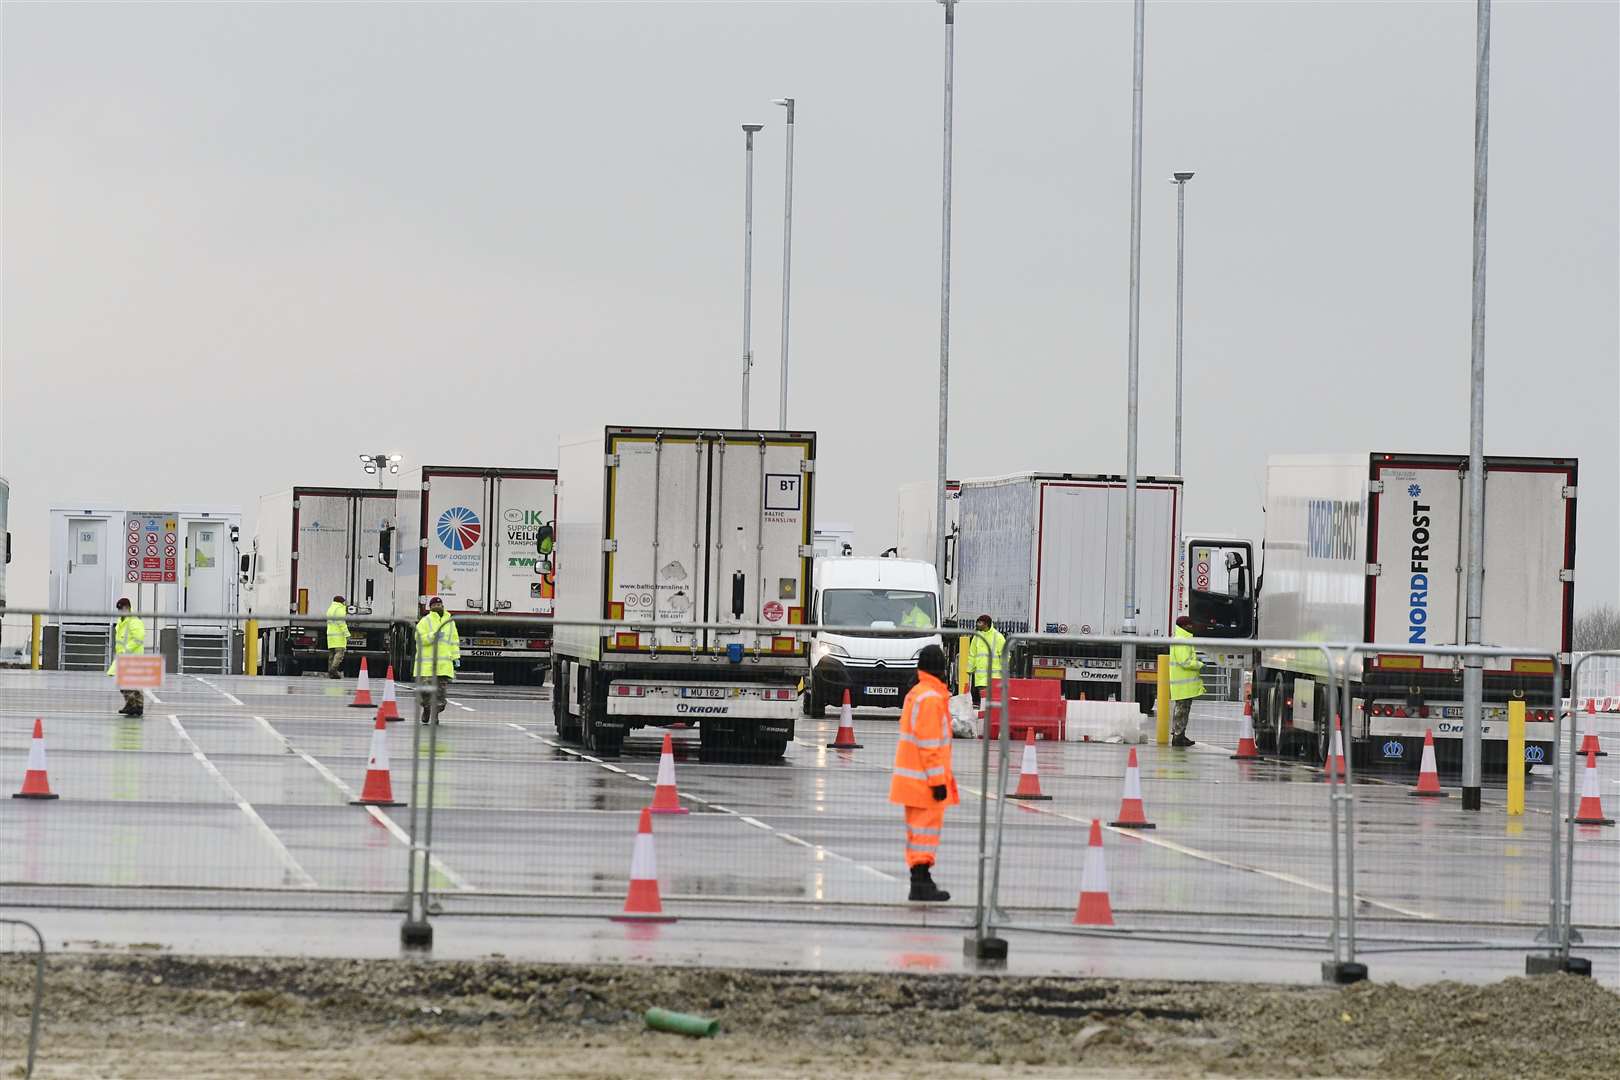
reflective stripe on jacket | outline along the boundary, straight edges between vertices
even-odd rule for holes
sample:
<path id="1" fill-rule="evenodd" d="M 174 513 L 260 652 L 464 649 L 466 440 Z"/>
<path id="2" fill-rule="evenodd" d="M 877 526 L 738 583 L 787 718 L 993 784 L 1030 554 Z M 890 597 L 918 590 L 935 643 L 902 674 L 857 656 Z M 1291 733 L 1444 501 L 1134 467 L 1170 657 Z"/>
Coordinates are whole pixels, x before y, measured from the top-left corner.
<path id="1" fill-rule="evenodd" d="M 142 620 L 131 615 L 122 617 L 117 622 L 114 632 L 114 659 L 106 674 L 113 676 L 116 672 L 116 657 L 123 655 L 139 655 L 145 652 L 146 627 Z"/>
<path id="2" fill-rule="evenodd" d="M 327 610 L 326 615 L 327 619 L 326 638 L 328 648 L 334 650 L 345 648 L 350 636 L 346 621 L 347 609 L 343 603 L 334 601 Z"/>
<path id="3" fill-rule="evenodd" d="M 944 784 L 948 790 L 947 798 L 937 805 L 955 805 L 960 801 L 951 767 L 951 728 L 948 710 L 948 691 L 941 681 L 927 672 L 919 672 L 917 684 L 907 695 L 903 704 L 889 797 L 890 802 L 915 807 L 936 806 L 931 787 Z"/>
<path id="4" fill-rule="evenodd" d="M 1200 675 L 1202 664 L 1193 645 L 1175 644 L 1170 648 L 1170 690 L 1172 700 L 1182 700 L 1199 697 L 1205 692 Z M 1172 636 L 1176 638 L 1193 638 L 1193 634 L 1178 625 L 1173 629 Z"/>
<path id="5" fill-rule="evenodd" d="M 987 687 L 991 678 L 1002 678 L 1002 661 L 1006 638 L 993 627 L 981 632 L 976 629 L 969 638 L 968 653 L 968 665 L 974 686 Z"/>
<path id="6" fill-rule="evenodd" d="M 417 650 L 415 670 L 416 677 L 445 676 L 453 679 L 455 673 L 454 664 L 459 658 L 459 635 L 455 624 L 450 616 L 429 611 L 416 625 Z"/>

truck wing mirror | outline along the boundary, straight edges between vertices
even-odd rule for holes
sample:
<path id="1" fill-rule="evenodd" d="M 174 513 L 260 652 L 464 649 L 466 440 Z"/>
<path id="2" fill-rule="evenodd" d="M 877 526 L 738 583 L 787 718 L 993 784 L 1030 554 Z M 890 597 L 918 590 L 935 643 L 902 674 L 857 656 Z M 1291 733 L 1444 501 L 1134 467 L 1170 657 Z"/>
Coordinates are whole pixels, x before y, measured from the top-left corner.
<path id="1" fill-rule="evenodd" d="M 249 582 L 251 571 L 251 555 L 247 554 L 242 554 L 239 559 L 239 570 L 241 582 L 245 584 Z"/>
<path id="2" fill-rule="evenodd" d="M 546 557 L 550 555 L 555 545 L 555 529 L 553 524 L 542 524 L 537 528 L 536 543 L 536 551 L 539 556 Z"/>
<path id="3" fill-rule="evenodd" d="M 391 562 L 393 541 L 395 526 L 391 525 L 386 525 L 380 530 L 379 539 L 378 560 L 386 569 L 393 570 Z"/>

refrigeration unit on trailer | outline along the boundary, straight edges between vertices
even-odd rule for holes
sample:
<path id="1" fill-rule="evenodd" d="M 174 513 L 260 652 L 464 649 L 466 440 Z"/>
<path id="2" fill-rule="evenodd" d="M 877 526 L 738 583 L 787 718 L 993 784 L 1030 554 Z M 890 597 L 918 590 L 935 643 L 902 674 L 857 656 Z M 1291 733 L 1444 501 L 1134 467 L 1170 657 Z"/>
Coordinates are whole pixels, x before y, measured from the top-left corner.
<path id="1" fill-rule="evenodd" d="M 395 513 L 395 492 L 377 488 L 299 486 L 260 498 L 255 536 L 240 562 L 241 579 L 248 591 L 248 612 L 264 620 L 259 629 L 261 661 L 265 669 L 285 676 L 327 669 L 326 612 L 336 596 L 342 595 L 352 617 L 388 618 L 393 612 L 393 551 L 390 545 Z M 388 628 L 354 621 L 349 624 L 346 671 L 356 673 L 363 657 L 379 676 L 387 656 Z"/>
<path id="2" fill-rule="evenodd" d="M 610 627 L 557 626 L 553 706 L 559 734 L 604 754 L 617 754 L 628 731 L 644 726 L 695 722 L 705 750 L 738 749 L 769 758 L 780 757 L 793 734 L 801 680 L 807 669 L 807 645 L 794 628 L 804 623 L 811 584 L 815 435 L 803 432 L 611 427 L 604 434 L 571 439 L 561 446 L 558 512 L 558 619 L 605 620 Z M 715 623 L 738 627 L 713 630 L 653 628 L 652 623 Z M 742 627 L 757 624 L 773 628 L 759 633 Z"/>
<path id="3" fill-rule="evenodd" d="M 420 618 L 432 598 L 440 597 L 458 626 L 462 672 L 490 672 L 498 683 L 542 683 L 551 658 L 551 620 L 556 602 L 556 578 L 550 557 L 540 550 L 552 536 L 556 517 L 556 469 L 423 466 L 402 474 L 399 488 L 395 612 L 401 617 Z M 390 650 L 402 678 L 413 672 L 415 634 L 397 627 Z"/>
<path id="4" fill-rule="evenodd" d="M 1460 757 L 1464 722 L 1461 661 L 1402 651 L 1405 645 L 1459 645 L 1465 637 L 1466 545 L 1469 523 L 1467 456 L 1372 452 L 1346 455 L 1273 457 L 1268 461 L 1257 633 L 1261 639 L 1377 643 L 1347 666 L 1353 706 L 1344 721 L 1345 735 L 1365 758 L 1414 761 L 1430 729 L 1441 757 Z M 1486 457 L 1482 644 L 1523 650 L 1525 654 L 1484 663 L 1484 761 L 1498 767 L 1506 764 L 1507 704 L 1517 698 L 1527 703 L 1526 765 L 1552 760 L 1554 662 L 1534 652 L 1556 653 L 1567 680 L 1573 612 L 1577 469 L 1575 458 Z M 1322 659 L 1308 650 L 1260 650 L 1254 687 L 1256 734 L 1263 748 L 1303 748 L 1320 760 L 1329 736 L 1329 686 Z"/>
<path id="5" fill-rule="evenodd" d="M 201 674 L 230 672 L 240 664 L 240 632 L 231 619 L 208 620 L 206 616 L 234 616 L 239 610 L 240 591 L 237 573 L 241 515 L 237 508 L 174 507 L 157 510 L 132 510 L 91 503 L 53 507 L 50 511 L 51 551 L 48 606 L 58 611 L 85 613 L 50 618 L 45 629 L 44 666 L 70 670 L 101 670 L 110 662 L 114 605 L 119 598 L 128 598 L 136 610 L 160 614 L 149 622 L 148 649 L 165 655 L 169 671 Z M 164 616 L 193 616 L 184 620 Z"/>
<path id="6" fill-rule="evenodd" d="M 934 524 L 937 513 L 937 485 L 932 481 L 920 481 L 903 485 L 899 491 L 897 510 L 897 538 L 894 554 L 901 558 L 933 563 L 936 559 L 936 533 Z M 942 626 L 958 627 L 957 597 L 958 593 L 957 575 L 961 485 L 955 480 L 946 483 L 946 537 L 944 574 L 941 582 Z M 964 616 L 970 625 L 972 616 Z"/>
<path id="7" fill-rule="evenodd" d="M 1118 635 L 1123 630 L 1126 482 L 1117 474 L 1023 473 L 1004 477 L 962 481 L 957 555 L 959 619 L 967 623 L 986 613 L 1004 634 Z M 1176 583 L 1182 486 L 1180 478 L 1147 476 L 1138 482 L 1136 553 L 1136 630 L 1143 636 L 1168 636 L 1177 613 Z M 1118 699 L 1121 682 L 1121 650 L 1117 644 L 1037 643 L 1023 661 L 1024 675 L 1062 679 L 1066 698 Z M 1148 706 L 1154 699 L 1157 657 L 1163 648 L 1137 647 L 1136 700 Z"/>

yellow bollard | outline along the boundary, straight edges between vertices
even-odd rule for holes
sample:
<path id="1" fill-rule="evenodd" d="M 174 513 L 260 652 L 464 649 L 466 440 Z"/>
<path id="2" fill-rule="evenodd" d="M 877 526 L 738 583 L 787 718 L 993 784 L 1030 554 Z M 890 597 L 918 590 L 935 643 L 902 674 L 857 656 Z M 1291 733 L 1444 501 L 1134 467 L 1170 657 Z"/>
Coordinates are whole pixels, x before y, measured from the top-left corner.
<path id="1" fill-rule="evenodd" d="M 1170 688 L 1169 655 L 1163 652 L 1157 659 L 1156 690 L 1156 706 L 1157 722 L 1156 743 L 1161 746 L 1169 746 L 1170 738 L 1171 707 Z"/>
<path id="2" fill-rule="evenodd" d="M 969 670 L 969 655 L 970 635 L 965 635 L 957 639 L 959 643 L 958 668 L 958 694 L 970 694 L 970 686 L 971 674 Z"/>
<path id="3" fill-rule="evenodd" d="M 1508 732 L 1506 765 L 1507 783 L 1507 814 L 1512 816 L 1525 814 L 1525 726 L 1526 708 L 1524 700 L 1512 700 L 1508 706 Z"/>
<path id="4" fill-rule="evenodd" d="M 244 671 L 246 675 L 255 676 L 259 674 L 259 657 L 258 624 L 256 619 L 250 619 L 245 623 L 244 638 Z"/>
<path id="5" fill-rule="evenodd" d="M 30 666 L 32 670 L 40 670 L 42 666 L 42 615 L 36 614 L 31 617 L 30 658 Z"/>

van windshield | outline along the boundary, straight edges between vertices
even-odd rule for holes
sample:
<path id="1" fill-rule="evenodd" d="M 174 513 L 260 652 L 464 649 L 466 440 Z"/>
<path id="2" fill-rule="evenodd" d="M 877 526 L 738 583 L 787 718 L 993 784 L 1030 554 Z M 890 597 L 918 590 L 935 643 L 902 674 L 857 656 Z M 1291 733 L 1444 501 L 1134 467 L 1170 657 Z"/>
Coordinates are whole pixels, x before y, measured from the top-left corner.
<path id="1" fill-rule="evenodd" d="M 937 607 L 935 597 L 928 592 L 911 590 L 860 589 L 837 589 L 824 592 L 822 599 L 822 623 L 831 626 L 887 626 L 933 630 L 937 624 Z"/>

